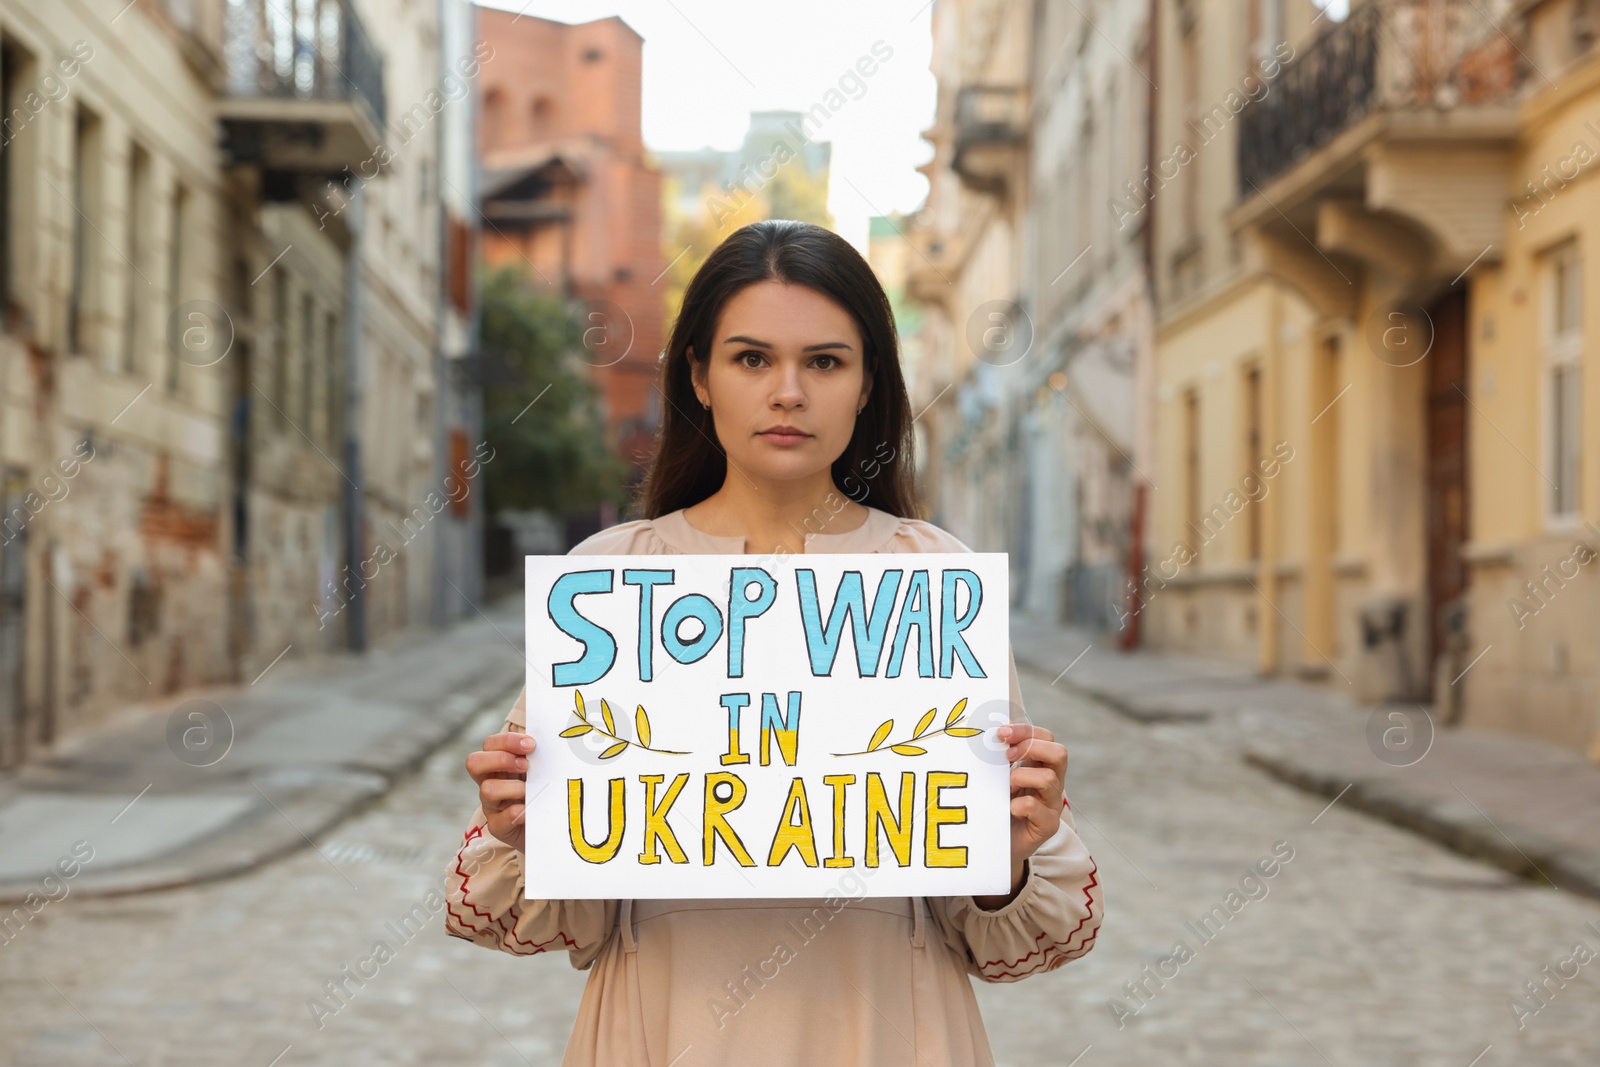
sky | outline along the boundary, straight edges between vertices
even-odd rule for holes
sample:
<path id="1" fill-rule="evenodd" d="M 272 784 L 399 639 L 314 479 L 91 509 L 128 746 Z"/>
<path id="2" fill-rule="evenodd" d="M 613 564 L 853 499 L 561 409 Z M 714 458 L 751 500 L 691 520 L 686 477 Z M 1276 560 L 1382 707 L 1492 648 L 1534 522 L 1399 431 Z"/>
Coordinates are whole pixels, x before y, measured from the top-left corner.
<path id="1" fill-rule="evenodd" d="M 916 209 L 926 197 L 928 182 L 915 168 L 931 157 L 932 147 L 919 136 L 933 121 L 937 86 L 928 66 L 931 52 L 931 2 L 927 0 L 807 0 L 803 3 L 757 3 L 747 0 L 520 0 L 487 0 L 486 5 L 572 24 L 618 15 L 644 38 L 642 124 L 645 144 L 653 150 L 734 149 L 742 143 L 751 110 L 811 110 L 866 56 L 877 62 L 876 72 L 845 94 L 845 102 L 813 133 L 816 140 L 833 142 L 829 205 L 841 234 L 864 250 L 869 216 Z"/>

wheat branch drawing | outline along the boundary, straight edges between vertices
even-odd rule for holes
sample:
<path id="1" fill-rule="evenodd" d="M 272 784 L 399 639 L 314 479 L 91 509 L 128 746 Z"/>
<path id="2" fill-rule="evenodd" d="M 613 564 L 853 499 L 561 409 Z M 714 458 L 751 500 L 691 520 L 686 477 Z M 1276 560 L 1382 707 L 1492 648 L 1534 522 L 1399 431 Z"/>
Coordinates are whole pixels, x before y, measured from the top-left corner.
<path id="1" fill-rule="evenodd" d="M 982 733 L 981 729 L 958 725 L 964 718 L 968 698 L 963 697 L 954 706 L 948 715 L 943 726 L 936 730 L 931 728 L 938 712 L 938 708 L 930 709 L 919 719 L 912 735 L 904 741 L 888 744 L 888 739 L 893 730 L 894 719 L 887 720 L 880 725 L 873 734 L 866 749 L 857 752 L 833 753 L 834 756 L 857 756 L 882 751 L 887 751 L 906 756 L 924 755 L 928 750 L 920 745 L 910 743 L 943 734 L 959 737 L 972 737 Z"/>
<path id="2" fill-rule="evenodd" d="M 635 723 L 638 740 L 634 741 L 619 736 L 613 713 L 605 699 L 601 700 L 601 712 L 604 728 L 588 719 L 586 706 L 580 691 L 575 691 L 575 716 L 580 720 L 578 724 L 561 731 L 559 737 L 572 738 L 583 736 L 593 731 L 614 742 L 599 754 L 600 759 L 613 758 L 632 746 L 661 754 L 686 755 L 691 753 L 651 747 L 651 729 L 648 716 L 642 704 L 638 705 L 635 715 Z"/>

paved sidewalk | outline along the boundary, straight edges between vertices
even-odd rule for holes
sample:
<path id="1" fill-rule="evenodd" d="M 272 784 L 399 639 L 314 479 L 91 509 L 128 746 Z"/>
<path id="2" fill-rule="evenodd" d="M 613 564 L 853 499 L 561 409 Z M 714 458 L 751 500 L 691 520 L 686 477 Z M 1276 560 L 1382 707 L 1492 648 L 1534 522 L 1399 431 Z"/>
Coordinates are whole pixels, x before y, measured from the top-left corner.
<path id="1" fill-rule="evenodd" d="M 1413 830 L 1459 852 L 1572 891 L 1600 897 L 1600 770 L 1578 752 L 1529 738 L 1468 728 L 1435 727 L 1417 705 L 1361 705 L 1346 695 L 1338 677 L 1322 686 L 1284 678 L 1261 678 L 1245 667 L 1194 657 L 1117 650 L 1115 634 L 1099 636 L 1016 614 L 1011 622 L 1015 658 L 1054 679 L 1053 685 L 1075 688 L 1138 722 L 1179 730 L 1185 724 L 1232 732 L 1244 760 L 1288 783 Z"/>
<path id="2" fill-rule="evenodd" d="M 506 599 L 448 630 L 415 634 L 361 657 L 341 655 L 306 664 L 280 663 L 253 685 L 192 692 L 124 709 L 87 735 L 80 735 L 15 772 L 0 775 L 0 901 L 16 902 L 33 893 L 52 899 L 67 891 L 87 895 L 131 892 L 182 885 L 238 874 L 308 845 L 330 828 L 382 795 L 487 705 L 511 702 L 523 674 L 521 596 Z"/>

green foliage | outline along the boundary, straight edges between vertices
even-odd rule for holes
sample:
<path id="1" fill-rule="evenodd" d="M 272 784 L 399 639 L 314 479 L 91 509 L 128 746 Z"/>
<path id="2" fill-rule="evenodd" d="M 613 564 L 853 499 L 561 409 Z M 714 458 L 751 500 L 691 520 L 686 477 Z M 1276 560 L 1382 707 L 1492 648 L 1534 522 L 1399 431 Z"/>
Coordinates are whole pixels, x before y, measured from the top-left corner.
<path id="1" fill-rule="evenodd" d="M 482 293 L 481 351 L 502 356 L 516 378 L 514 382 L 492 381 L 484 388 L 484 433 L 496 456 L 485 468 L 486 506 L 491 514 L 506 509 L 544 509 L 560 517 L 585 511 L 608 499 L 620 506 L 626 501 L 627 465 L 608 447 L 599 407 L 600 395 L 580 358 L 583 320 L 560 296 L 534 288 L 523 269 L 501 268 L 487 272 Z"/>

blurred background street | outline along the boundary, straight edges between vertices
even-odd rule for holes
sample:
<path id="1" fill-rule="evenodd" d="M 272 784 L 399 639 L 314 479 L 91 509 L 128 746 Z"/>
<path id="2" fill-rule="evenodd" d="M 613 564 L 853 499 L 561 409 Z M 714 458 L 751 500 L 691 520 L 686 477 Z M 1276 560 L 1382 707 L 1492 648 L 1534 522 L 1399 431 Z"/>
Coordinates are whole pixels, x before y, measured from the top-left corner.
<path id="1" fill-rule="evenodd" d="M 1299 716 L 1231 706 L 1200 722 L 1143 724 L 1077 692 L 1046 663 L 1043 640 L 1020 649 L 1025 702 L 1034 720 L 1071 739 L 1072 806 L 1104 877 L 1109 917 L 1096 949 L 1074 965 L 1015 984 L 977 988 L 999 1064 L 1143 1064 L 1154 1062 L 1377 1065 L 1590 1062 L 1594 1049 L 1594 981 L 1586 969 L 1520 1028 L 1506 1001 L 1569 957 L 1575 944 L 1600 942 L 1600 901 L 1546 888 L 1265 776 L 1239 758 L 1246 739 L 1309 728 Z M 360 814 L 290 856 L 238 878 L 163 892 L 52 903 L 0 951 L 0 995 L 11 1009 L 0 1037 L 0 1062 L 26 1067 L 110 1064 L 541 1064 L 558 1062 L 585 978 L 561 954 L 521 959 L 443 937 L 428 904 L 470 808 L 460 761 L 505 713 L 505 700 L 487 704 L 417 772 Z M 1288 857 L 1226 924 L 1206 917 L 1263 859 Z M 359 986 L 346 977 L 382 938 L 395 954 Z M 1194 952 L 1188 963 L 1158 971 L 1180 940 Z M 408 940 L 404 922 L 419 911 L 426 919 Z M 94 841 L 113 841 L 120 824 L 100 828 Z M 1126 983 L 1144 984 L 1143 999 L 1127 993 Z"/>
<path id="2" fill-rule="evenodd" d="M 1600 239 L 1600 4 L 1592 0 L 824 0 L 754 9 L 730 0 L 0 0 L 0 1005 L 0 1064 L 558 1063 L 584 979 L 560 957 L 520 960 L 451 940 L 428 903 L 475 802 L 461 761 L 502 718 L 523 673 L 521 557 L 556 552 L 629 517 L 661 422 L 660 357 L 694 271 L 741 224 L 790 217 L 833 228 L 863 252 L 890 296 L 911 400 L 923 517 L 1010 563 L 1012 634 L 1029 712 L 1070 746 L 1069 794 L 1106 886 L 1107 922 L 1092 953 L 1055 973 L 977 990 L 1001 1064 L 1590 1065 L 1600 1050 L 1600 375 L 1589 364 L 1600 293 L 1586 250 Z M 382 940 L 396 949 L 371 979 L 349 978 Z"/>

